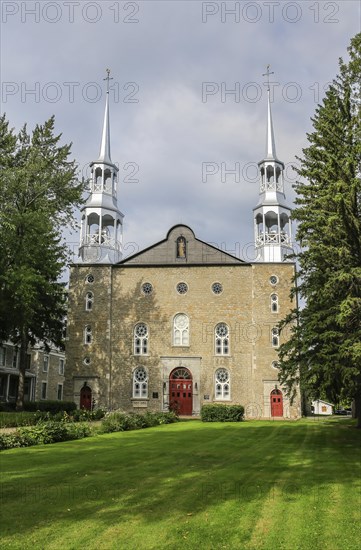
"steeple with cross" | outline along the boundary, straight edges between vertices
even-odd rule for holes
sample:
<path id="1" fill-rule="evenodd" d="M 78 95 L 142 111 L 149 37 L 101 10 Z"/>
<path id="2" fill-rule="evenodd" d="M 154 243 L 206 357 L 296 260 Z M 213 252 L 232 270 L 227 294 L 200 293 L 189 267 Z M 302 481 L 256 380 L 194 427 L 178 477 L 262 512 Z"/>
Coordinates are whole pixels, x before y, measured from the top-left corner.
<path id="1" fill-rule="evenodd" d="M 122 257 L 122 229 L 124 216 L 119 209 L 117 202 L 117 179 L 119 168 L 111 161 L 110 142 L 109 93 L 110 89 L 110 70 L 106 69 L 107 76 L 103 79 L 106 83 L 106 95 L 105 110 L 99 157 L 96 161 L 90 163 L 91 173 L 90 194 L 85 204 L 82 208 L 82 218 L 79 254 L 82 259 L 83 263 L 94 263 L 111 264 L 119 262 Z"/>
<path id="2" fill-rule="evenodd" d="M 284 189 L 284 163 L 277 158 L 272 117 L 270 94 L 270 75 L 275 73 L 269 69 L 271 65 L 267 65 L 267 70 L 262 76 L 267 76 L 267 117 L 266 150 L 264 159 L 258 163 L 260 178 L 260 186 L 259 201 L 254 211 L 255 248 L 257 252 L 257 260 L 265 262 L 283 262 L 286 256 L 292 252 L 291 211 L 286 204 Z"/>

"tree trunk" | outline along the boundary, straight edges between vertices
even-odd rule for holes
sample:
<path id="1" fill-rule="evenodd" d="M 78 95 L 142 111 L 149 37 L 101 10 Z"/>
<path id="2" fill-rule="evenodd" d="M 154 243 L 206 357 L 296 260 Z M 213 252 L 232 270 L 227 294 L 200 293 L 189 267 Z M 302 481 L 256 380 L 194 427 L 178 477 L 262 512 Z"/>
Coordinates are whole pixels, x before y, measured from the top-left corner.
<path id="1" fill-rule="evenodd" d="M 360 429 L 361 429 L 361 395 L 359 395 L 355 398 L 354 403 L 355 407 L 354 405 L 355 416 L 357 420 L 357 424 L 356 427 Z"/>
<path id="2" fill-rule="evenodd" d="M 26 330 L 23 329 L 21 334 L 20 351 L 19 373 L 18 392 L 17 391 L 16 410 L 18 411 L 22 411 L 24 406 L 24 398 L 25 380 L 25 376 L 27 360 L 27 354 L 29 341 L 28 339 Z"/>

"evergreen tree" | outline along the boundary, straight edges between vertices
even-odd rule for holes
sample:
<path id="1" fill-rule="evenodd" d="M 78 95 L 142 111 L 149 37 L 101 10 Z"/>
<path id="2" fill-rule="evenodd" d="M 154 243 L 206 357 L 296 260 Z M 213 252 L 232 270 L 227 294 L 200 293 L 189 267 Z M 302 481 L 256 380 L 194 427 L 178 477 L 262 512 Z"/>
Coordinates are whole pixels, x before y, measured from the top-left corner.
<path id="1" fill-rule="evenodd" d="M 301 243 L 301 250 L 297 257 L 300 268 L 296 278 L 299 296 L 305 300 L 305 308 L 293 311 L 281 324 L 281 329 L 291 324 L 291 339 L 280 347 L 280 380 L 287 388 L 291 397 L 295 389 L 295 382 L 300 382 L 303 390 L 316 398 L 322 396 L 336 403 L 342 398 L 355 399 L 359 427 L 361 427 L 361 159 L 361 33 L 352 39 L 349 49 L 350 60 L 347 64 L 340 59 L 340 72 L 328 90 L 312 121 L 314 130 L 308 136 L 309 146 L 303 150 L 303 158 L 299 158 L 301 166 L 297 173 L 303 178 L 296 183 L 296 207 L 292 216 L 298 223 L 296 239 Z"/>
<path id="2" fill-rule="evenodd" d="M 42 125 L 37 125 L 30 136 L 25 125 L 17 136 L 12 132 L 4 115 L 0 119 L 0 238 L 2 251 L 0 269 L 0 339 L 9 339 L 20 347 L 20 371 L 17 402 L 17 409 L 23 408 L 26 361 L 28 346 L 40 340 L 48 350 L 49 345 L 61 345 L 66 311 L 66 294 L 64 286 L 59 280 L 68 260 L 68 250 L 62 238 L 62 230 L 65 225 L 72 222 L 74 209 L 80 204 L 83 186 L 76 178 L 76 163 L 69 160 L 71 145 L 59 145 L 61 135 L 54 135 L 54 116 Z"/>

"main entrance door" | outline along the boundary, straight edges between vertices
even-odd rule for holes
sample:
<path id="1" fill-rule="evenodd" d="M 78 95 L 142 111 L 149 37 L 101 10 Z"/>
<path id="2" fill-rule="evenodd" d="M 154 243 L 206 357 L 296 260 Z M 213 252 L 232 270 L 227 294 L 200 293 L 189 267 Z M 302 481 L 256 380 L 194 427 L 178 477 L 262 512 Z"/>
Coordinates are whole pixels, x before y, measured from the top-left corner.
<path id="1" fill-rule="evenodd" d="M 274 389 L 271 393 L 271 416 L 280 417 L 284 416 L 283 415 L 283 399 L 282 392 L 278 389 Z"/>
<path id="2" fill-rule="evenodd" d="M 170 374 L 169 385 L 169 390 L 170 394 L 169 401 L 169 408 L 181 415 L 192 415 L 192 376 L 189 370 L 180 366 Z"/>
<path id="3" fill-rule="evenodd" d="M 80 395 L 80 408 L 83 409 L 91 410 L 92 406 L 92 391 L 90 387 L 88 386 L 84 386 L 81 388 Z"/>

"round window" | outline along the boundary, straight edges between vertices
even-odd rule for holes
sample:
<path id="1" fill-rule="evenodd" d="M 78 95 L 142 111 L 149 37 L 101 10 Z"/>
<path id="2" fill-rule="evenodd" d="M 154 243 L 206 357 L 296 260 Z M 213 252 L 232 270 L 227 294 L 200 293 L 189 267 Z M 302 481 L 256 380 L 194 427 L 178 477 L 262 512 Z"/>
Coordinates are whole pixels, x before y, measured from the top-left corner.
<path id="1" fill-rule="evenodd" d="M 214 294 L 218 295 L 222 293 L 223 289 L 222 284 L 218 282 L 216 282 L 212 284 L 212 290 Z"/>
<path id="2" fill-rule="evenodd" d="M 178 283 L 176 288 L 178 293 L 180 294 L 184 294 L 187 293 L 188 289 L 188 285 L 184 282 L 179 282 L 181 283 Z"/>
<path id="3" fill-rule="evenodd" d="M 278 277 L 274 275 L 272 275 L 269 280 L 271 285 L 274 285 L 278 283 Z"/>
<path id="4" fill-rule="evenodd" d="M 90 365 L 91 361 L 89 357 L 85 357 L 83 361 L 84 364 L 86 365 Z"/>
<path id="5" fill-rule="evenodd" d="M 150 295 L 152 293 L 153 289 L 153 287 L 151 283 L 147 282 L 142 285 L 142 290 L 145 295 Z"/>
<path id="6" fill-rule="evenodd" d="M 94 280 L 95 280 L 93 275 L 91 274 L 89 274 L 86 278 L 87 283 L 91 283 L 90 284 L 94 282 Z"/>

